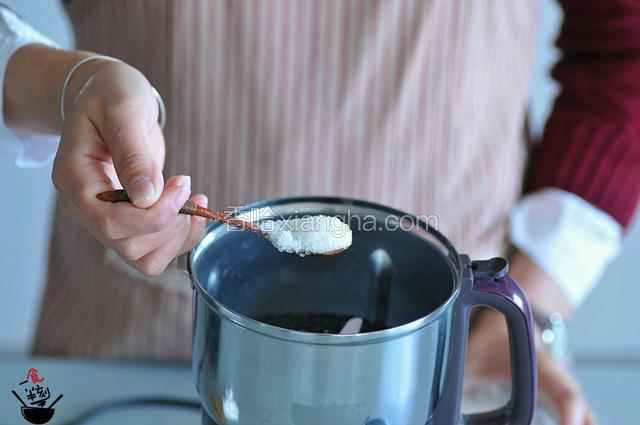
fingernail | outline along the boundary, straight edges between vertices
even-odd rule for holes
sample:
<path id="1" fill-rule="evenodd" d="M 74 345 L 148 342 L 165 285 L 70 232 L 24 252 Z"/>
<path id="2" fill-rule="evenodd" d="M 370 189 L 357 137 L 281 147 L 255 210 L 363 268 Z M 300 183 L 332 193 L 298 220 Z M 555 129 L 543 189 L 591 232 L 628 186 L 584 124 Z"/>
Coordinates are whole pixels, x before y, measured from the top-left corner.
<path id="1" fill-rule="evenodd" d="M 179 185 L 179 190 L 174 197 L 172 203 L 175 209 L 179 210 L 189 198 L 191 191 L 190 186 L 186 185 Z"/>
<path id="2" fill-rule="evenodd" d="M 141 176 L 134 179 L 129 188 L 131 199 L 134 204 L 146 201 L 153 198 L 156 193 L 155 189 L 150 178 L 145 176 Z"/>
<path id="3" fill-rule="evenodd" d="M 176 178 L 176 182 L 174 184 L 177 186 L 183 186 L 190 187 L 191 185 L 191 177 L 189 176 L 179 176 Z"/>
<path id="4" fill-rule="evenodd" d="M 208 199 L 205 195 L 201 195 L 201 206 L 206 207 L 204 208 L 208 207 Z"/>

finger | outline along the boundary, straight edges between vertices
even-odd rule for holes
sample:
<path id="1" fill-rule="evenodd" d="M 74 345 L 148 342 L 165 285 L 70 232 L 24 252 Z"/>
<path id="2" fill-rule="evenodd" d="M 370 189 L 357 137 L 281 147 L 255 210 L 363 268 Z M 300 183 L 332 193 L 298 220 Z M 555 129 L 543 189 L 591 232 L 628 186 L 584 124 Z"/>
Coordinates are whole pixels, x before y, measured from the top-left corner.
<path id="1" fill-rule="evenodd" d="M 65 122 L 60 145 L 54 163 L 52 178 L 54 185 L 59 192 L 75 200 L 85 195 L 84 191 L 91 189 L 93 196 L 101 190 L 107 190 L 115 186 L 112 180 L 113 174 L 107 171 L 110 167 L 110 154 L 102 142 L 98 131 L 91 121 L 86 115 L 79 113 L 73 115 Z"/>
<path id="2" fill-rule="evenodd" d="M 158 232 L 168 227 L 175 226 L 179 210 L 189 198 L 190 192 L 190 176 L 174 176 L 167 181 L 167 186 L 160 198 L 152 207 L 145 209 L 137 208 L 128 203 L 108 203 L 94 198 L 85 204 L 85 209 L 92 218 L 96 231 L 108 239 L 113 240 Z"/>
<path id="3" fill-rule="evenodd" d="M 196 216 L 191 216 L 191 224 L 189 233 L 183 245 L 179 250 L 178 254 L 182 254 L 190 250 L 198 243 L 201 238 L 203 233 L 206 226 L 206 219 L 202 217 Z M 197 204 L 207 208 L 208 205 L 208 198 L 204 195 L 200 194 L 192 197 L 191 200 Z"/>
<path id="4" fill-rule="evenodd" d="M 176 237 L 183 238 L 183 235 L 189 231 L 190 225 L 190 217 L 184 216 L 176 216 L 174 224 L 167 228 L 155 233 L 139 236 L 119 239 L 111 242 L 111 248 L 115 250 L 124 260 L 131 263 L 136 261 L 166 244 Z"/>
<path id="5" fill-rule="evenodd" d="M 541 387 L 550 398 L 557 408 L 559 413 L 562 425 L 585 425 L 588 406 L 586 402 L 582 396 L 577 383 L 574 379 L 564 367 L 545 352 L 542 352 L 538 358 L 539 381 Z"/>
<path id="6" fill-rule="evenodd" d="M 592 409 L 589 408 L 587 414 L 586 425 L 598 425 L 598 421 L 596 416 Z"/>
<path id="7" fill-rule="evenodd" d="M 99 133 L 86 114 L 78 113 L 70 116 L 64 125 L 60 146 L 56 155 L 52 172 L 52 181 L 58 192 L 61 207 L 64 213 L 70 216 L 78 221 L 102 241 L 100 235 L 96 234 L 86 210 L 83 206 L 87 200 L 93 202 L 95 193 L 117 187 L 117 181 L 113 181 L 115 171 L 110 163 L 111 159 L 108 151 L 102 142 Z"/>
<path id="8" fill-rule="evenodd" d="M 159 199 L 162 192 L 163 182 L 161 167 L 157 153 L 152 152 L 151 134 L 155 126 L 147 127 L 149 108 L 146 101 L 131 99 L 107 108 L 104 114 L 101 131 L 103 139 L 113 159 L 113 163 L 120 182 L 136 207 L 147 208 L 154 204 Z"/>
<path id="9" fill-rule="evenodd" d="M 111 157 L 92 121 L 85 115 L 78 113 L 70 117 L 63 130 L 63 141 L 57 154 L 52 175 L 53 181 L 67 210 L 73 212 L 73 217 L 78 220 L 102 241 L 156 232 L 169 225 L 179 209 L 179 205 L 188 198 L 190 189 L 178 188 L 178 186 L 191 186 L 187 176 L 179 176 L 168 182 L 167 187 L 173 189 L 164 191 L 161 196 L 162 202 L 149 209 L 138 209 L 129 204 L 111 204 L 97 200 L 95 196 L 100 192 L 118 187 L 119 183 L 112 165 L 110 161 Z"/>
<path id="10" fill-rule="evenodd" d="M 569 397 L 560 401 L 558 406 L 562 425 L 585 425 L 586 417 L 586 407 L 578 397 Z"/>
<path id="11" fill-rule="evenodd" d="M 134 262 L 134 266 L 144 274 L 151 277 L 157 276 L 162 273 L 169 263 L 177 256 L 189 233 L 191 222 L 188 217 L 181 217 L 185 220 L 186 226 L 179 234 L 177 234 L 157 249 L 146 255 Z"/>

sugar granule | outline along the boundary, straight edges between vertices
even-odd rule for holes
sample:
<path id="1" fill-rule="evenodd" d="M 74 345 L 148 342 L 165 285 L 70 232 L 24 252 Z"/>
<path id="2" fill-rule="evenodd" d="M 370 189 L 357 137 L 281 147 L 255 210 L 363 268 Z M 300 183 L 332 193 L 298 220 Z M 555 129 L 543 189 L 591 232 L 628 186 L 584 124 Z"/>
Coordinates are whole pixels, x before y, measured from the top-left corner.
<path id="1" fill-rule="evenodd" d="M 343 250 L 349 247 L 352 242 L 352 232 L 349 226 L 336 217 L 320 215 L 283 220 L 267 220 L 259 223 L 260 229 L 267 234 L 268 238 L 277 249 L 282 252 L 295 253 L 301 256 L 310 255 L 320 255 Z"/>

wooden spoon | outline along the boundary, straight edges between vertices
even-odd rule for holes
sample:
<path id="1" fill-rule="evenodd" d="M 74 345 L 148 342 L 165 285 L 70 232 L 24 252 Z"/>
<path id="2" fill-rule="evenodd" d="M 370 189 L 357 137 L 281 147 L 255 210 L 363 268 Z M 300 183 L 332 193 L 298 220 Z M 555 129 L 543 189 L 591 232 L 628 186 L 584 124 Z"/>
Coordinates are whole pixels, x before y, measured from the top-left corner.
<path id="1" fill-rule="evenodd" d="M 270 241 L 271 242 L 269 235 L 253 223 L 235 218 L 231 216 L 221 212 L 203 207 L 189 200 L 188 199 L 179 211 L 182 214 L 194 216 L 198 216 L 217 221 L 223 222 L 238 228 L 258 235 Z M 113 203 L 124 202 L 132 202 L 125 190 L 113 190 L 99 193 L 96 196 L 99 200 Z M 309 255 L 329 256 L 338 254 L 346 250 L 348 247 L 347 247 L 324 253 L 310 253 L 306 252 L 302 254 Z"/>
<path id="2" fill-rule="evenodd" d="M 189 200 L 188 199 L 179 211 L 181 214 L 204 217 L 209 219 L 223 222 L 246 231 L 252 232 L 264 237 L 268 237 L 266 233 L 252 223 L 247 221 L 241 220 L 217 211 L 203 207 Z M 101 192 L 96 196 L 100 200 L 114 203 L 123 202 L 131 202 L 130 198 L 125 190 L 113 190 L 111 191 Z"/>

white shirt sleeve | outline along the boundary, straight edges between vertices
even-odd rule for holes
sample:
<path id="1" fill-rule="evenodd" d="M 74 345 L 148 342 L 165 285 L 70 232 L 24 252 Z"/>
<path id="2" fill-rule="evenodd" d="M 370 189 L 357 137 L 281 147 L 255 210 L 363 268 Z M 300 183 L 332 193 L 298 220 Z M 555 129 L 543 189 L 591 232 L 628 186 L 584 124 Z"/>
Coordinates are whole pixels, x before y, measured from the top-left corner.
<path id="1" fill-rule="evenodd" d="M 36 167 L 45 164 L 51 160 L 56 152 L 59 141 L 59 135 L 51 135 L 16 133 L 5 126 L 4 119 L 0 119 L 0 154 L 15 158 L 16 165 L 22 167 Z M 0 81 L 4 88 L 4 78 L 7 64 L 12 55 L 20 48 L 28 44 L 42 44 L 54 47 L 58 47 L 54 42 L 41 34 L 19 18 L 17 14 L 5 6 L 0 5 Z M 3 96 L 0 94 L 0 111 L 3 111 Z"/>
<path id="2" fill-rule="evenodd" d="M 579 306 L 589 294 L 602 275 L 607 265 L 618 255 L 622 237 L 622 227 L 610 216 L 576 195 L 557 188 L 549 188 L 526 195 L 512 211 L 510 223 L 510 234 L 512 243 L 550 276 L 562 288 L 573 307 Z"/>

